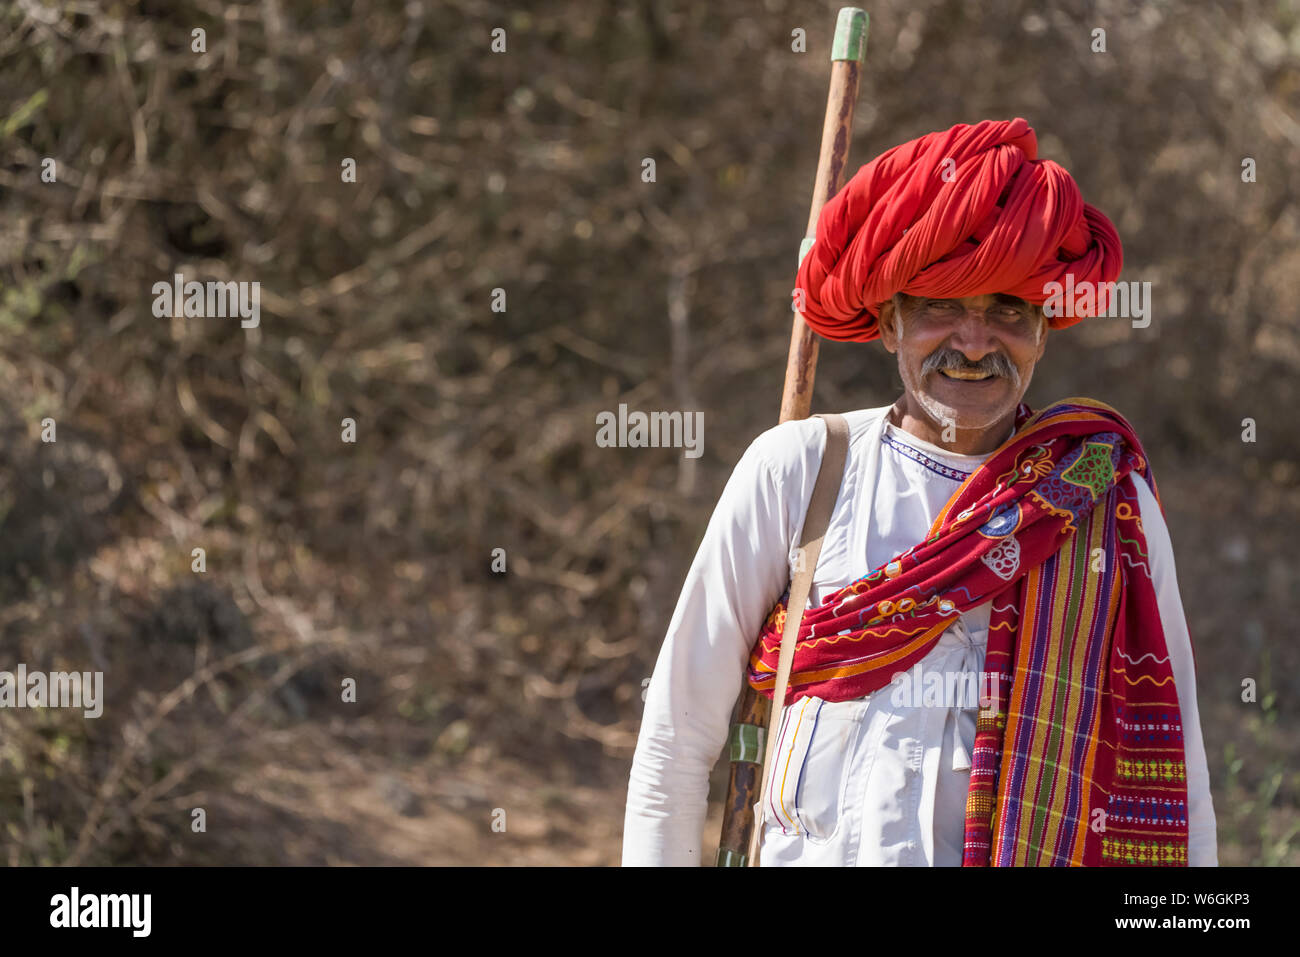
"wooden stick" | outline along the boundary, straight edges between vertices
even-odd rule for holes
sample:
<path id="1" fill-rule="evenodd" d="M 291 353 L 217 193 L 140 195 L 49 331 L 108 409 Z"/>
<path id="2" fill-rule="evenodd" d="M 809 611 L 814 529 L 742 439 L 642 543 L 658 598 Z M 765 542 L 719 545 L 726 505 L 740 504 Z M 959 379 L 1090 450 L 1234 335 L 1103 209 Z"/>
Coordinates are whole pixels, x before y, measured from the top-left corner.
<path id="1" fill-rule="evenodd" d="M 853 117 L 869 23 L 867 12 L 846 6 L 839 11 L 831 55 L 831 76 L 816 177 L 806 233 L 799 255 L 800 263 L 812 244 L 822 206 L 842 188 L 851 138 Z M 754 822 L 754 805 L 758 799 L 770 703 L 745 683 L 738 701 L 731 733 L 731 770 L 716 864 L 720 866 L 746 866 Z M 800 313 L 795 312 L 779 417 L 779 422 L 809 417 L 818 353 L 818 341 Z"/>

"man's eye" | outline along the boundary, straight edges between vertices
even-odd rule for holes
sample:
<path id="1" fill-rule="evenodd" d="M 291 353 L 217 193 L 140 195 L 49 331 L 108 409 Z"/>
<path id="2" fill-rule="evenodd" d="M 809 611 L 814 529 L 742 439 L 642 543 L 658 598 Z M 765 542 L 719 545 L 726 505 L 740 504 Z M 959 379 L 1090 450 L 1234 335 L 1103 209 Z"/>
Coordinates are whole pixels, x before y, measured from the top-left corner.
<path id="1" fill-rule="evenodd" d="M 949 310 L 955 307 L 955 304 L 947 300 L 929 300 L 928 305 L 931 309 Z"/>

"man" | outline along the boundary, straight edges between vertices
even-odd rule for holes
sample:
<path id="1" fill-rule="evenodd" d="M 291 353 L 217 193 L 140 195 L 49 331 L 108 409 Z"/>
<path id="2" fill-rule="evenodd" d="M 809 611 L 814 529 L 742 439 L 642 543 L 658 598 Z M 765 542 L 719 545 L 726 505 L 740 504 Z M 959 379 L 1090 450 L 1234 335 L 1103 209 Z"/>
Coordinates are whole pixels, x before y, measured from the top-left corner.
<path id="1" fill-rule="evenodd" d="M 1052 330 L 1102 311 L 1123 258 L 1111 221 L 1085 202 L 1065 169 L 1037 157 L 1034 131 L 1018 119 L 958 126 L 905 143 L 866 165 L 824 209 L 796 285 L 809 326 L 828 339 L 881 342 L 897 358 L 905 393 L 891 406 L 847 413 L 850 447 L 803 617 L 761 816 L 763 865 L 1216 865 L 1215 824 L 1197 708 L 1191 643 L 1178 591 L 1171 545 L 1149 466 L 1131 427 L 1116 411 L 1091 399 L 1068 399 L 1033 412 L 1021 402 Z M 733 471 L 688 574 L 648 690 L 627 800 L 623 864 L 699 864 L 709 773 L 726 739 L 742 679 L 771 696 L 796 548 L 827 440 L 825 424 L 816 418 L 780 424 L 757 438 Z M 1067 277 L 1093 298 L 1049 311 L 1054 285 Z"/>

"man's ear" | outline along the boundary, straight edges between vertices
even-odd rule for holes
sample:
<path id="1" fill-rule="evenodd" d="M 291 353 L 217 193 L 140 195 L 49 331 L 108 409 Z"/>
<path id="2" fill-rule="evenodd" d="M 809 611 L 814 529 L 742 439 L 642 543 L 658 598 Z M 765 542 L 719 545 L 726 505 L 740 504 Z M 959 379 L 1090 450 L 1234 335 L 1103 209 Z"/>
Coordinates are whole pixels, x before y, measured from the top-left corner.
<path id="1" fill-rule="evenodd" d="M 896 353 L 898 346 L 895 330 L 894 303 L 892 299 L 882 303 L 879 312 L 878 326 L 880 333 L 880 341 L 889 353 Z"/>

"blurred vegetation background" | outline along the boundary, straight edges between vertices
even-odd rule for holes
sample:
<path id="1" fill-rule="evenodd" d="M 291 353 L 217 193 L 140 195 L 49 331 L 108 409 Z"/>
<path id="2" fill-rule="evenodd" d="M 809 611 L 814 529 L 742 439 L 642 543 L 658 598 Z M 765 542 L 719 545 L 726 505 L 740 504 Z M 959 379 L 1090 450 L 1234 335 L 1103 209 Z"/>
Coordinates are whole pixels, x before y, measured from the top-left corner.
<path id="1" fill-rule="evenodd" d="M 0 669 L 103 670 L 105 713 L 0 710 L 0 863 L 616 864 L 641 699 L 684 575 L 722 484 L 749 441 L 776 421 L 795 263 L 812 187 L 837 4 L 776 1 L 581 3 L 17 0 L 0 16 Z M 1083 394 L 1116 406 L 1138 427 L 1163 494 L 1195 649 L 1222 864 L 1299 864 L 1300 573 L 1295 539 L 1300 507 L 1300 241 L 1300 6 L 1295 2 L 888 0 L 874 4 L 849 172 L 895 143 L 958 122 L 1022 116 L 1122 233 L 1126 280 L 1153 282 L 1153 323 L 1095 320 L 1053 335 L 1027 397 L 1031 406 Z M 879 407 L 902 391 L 893 360 L 879 345 L 822 344 L 815 410 Z M 705 451 L 597 448 L 595 414 L 628 408 L 705 411 Z M 154 318 L 151 287 L 179 272 L 187 279 L 261 282 L 261 321 Z M 714 841 L 726 766 L 718 764 L 708 841 Z M 490 572 L 492 549 L 506 549 L 507 574 Z M 45 416 L 57 420 L 57 443 L 40 441 Z M 1258 701 L 1242 703 L 1242 679 L 1258 681 Z M 340 440 L 345 417 L 357 421 L 356 444 Z M 1242 442 L 1244 418 L 1257 420 L 1258 442 Z M 807 53 L 792 52 L 792 30 L 806 30 Z M 206 549 L 207 572 L 190 570 L 195 547 Z M 505 29 L 506 52 L 490 52 L 493 29 Z M 357 681 L 356 703 L 340 700 L 344 679 Z M 57 182 L 41 181 L 45 157 L 56 160 Z M 656 159 L 656 182 L 641 181 L 644 158 Z"/>

